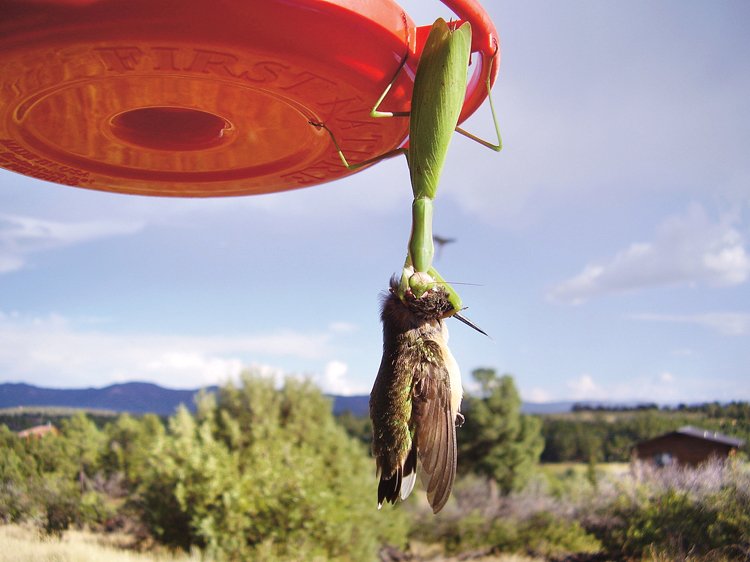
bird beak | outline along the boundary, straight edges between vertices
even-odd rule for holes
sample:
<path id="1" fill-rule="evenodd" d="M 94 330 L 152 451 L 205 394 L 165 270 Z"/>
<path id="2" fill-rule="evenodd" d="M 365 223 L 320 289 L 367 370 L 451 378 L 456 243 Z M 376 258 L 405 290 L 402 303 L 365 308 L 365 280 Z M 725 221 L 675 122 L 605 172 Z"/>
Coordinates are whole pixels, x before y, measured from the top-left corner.
<path id="1" fill-rule="evenodd" d="M 465 317 L 458 313 L 452 314 L 452 316 L 485 336 L 489 337 L 489 335 Z"/>

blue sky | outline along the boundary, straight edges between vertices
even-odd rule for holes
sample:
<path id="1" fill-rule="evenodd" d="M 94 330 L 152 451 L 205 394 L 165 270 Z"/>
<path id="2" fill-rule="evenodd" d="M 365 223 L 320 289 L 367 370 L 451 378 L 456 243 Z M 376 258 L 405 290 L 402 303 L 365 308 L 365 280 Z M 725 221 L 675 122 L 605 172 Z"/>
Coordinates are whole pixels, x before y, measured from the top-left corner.
<path id="1" fill-rule="evenodd" d="M 445 248 L 436 264 L 447 280 L 474 284 L 459 287 L 470 317 L 493 337 L 488 339 L 451 321 L 451 346 L 471 390 L 470 370 L 488 366 L 514 375 L 524 400 L 539 401 L 568 399 L 682 401 L 750 399 L 750 38 L 750 8 L 745 1 L 704 2 L 660 1 L 483 2 L 500 32 L 503 58 L 494 94 L 506 148 L 498 155 L 458 136 L 453 141 L 436 203 L 435 232 L 458 240 Z M 379 294 L 402 264 L 408 235 L 411 193 L 405 160 L 392 159 L 338 182 L 276 195 L 202 200 L 135 197 L 57 186 L 0 169 L 0 380 L 56 387 L 102 386 L 126 380 L 147 380 L 178 389 L 226 381 L 245 368 L 313 377 L 329 393 L 368 393 L 380 362 Z M 440 3 L 415 0 L 401 3 L 419 25 L 451 15 Z M 467 123 L 466 128 L 492 139 L 491 119 L 486 104 Z"/>

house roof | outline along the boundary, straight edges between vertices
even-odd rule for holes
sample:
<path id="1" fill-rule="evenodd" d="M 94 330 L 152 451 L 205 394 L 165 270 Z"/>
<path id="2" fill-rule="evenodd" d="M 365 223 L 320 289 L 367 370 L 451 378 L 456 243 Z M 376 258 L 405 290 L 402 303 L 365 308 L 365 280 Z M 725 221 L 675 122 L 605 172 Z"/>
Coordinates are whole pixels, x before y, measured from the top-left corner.
<path id="1" fill-rule="evenodd" d="M 728 445 L 734 447 L 741 447 L 745 444 L 744 440 L 732 437 L 716 432 L 691 426 L 684 426 L 675 431 L 676 433 L 704 439 Z"/>
<path id="2" fill-rule="evenodd" d="M 644 440 L 636 444 L 636 446 L 672 435 L 684 435 L 730 446 L 738 448 L 744 446 L 745 441 L 737 438 L 732 437 L 713 431 L 692 426 L 684 426 L 676 430 L 660 435 L 653 438 Z"/>
<path id="3" fill-rule="evenodd" d="M 53 425 L 48 423 L 43 425 L 35 426 L 18 432 L 17 435 L 22 438 L 34 436 L 35 437 L 40 437 L 49 433 L 56 434 L 60 431 Z"/>

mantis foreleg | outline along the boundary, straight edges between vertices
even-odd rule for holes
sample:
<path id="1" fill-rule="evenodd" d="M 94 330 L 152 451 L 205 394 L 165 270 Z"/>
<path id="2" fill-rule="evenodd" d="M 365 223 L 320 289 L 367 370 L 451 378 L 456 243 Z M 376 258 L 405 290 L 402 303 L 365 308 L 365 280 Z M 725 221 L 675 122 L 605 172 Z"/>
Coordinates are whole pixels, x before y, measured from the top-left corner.
<path id="1" fill-rule="evenodd" d="M 412 229 L 409 244 L 409 254 L 411 258 L 411 263 L 417 272 L 427 272 L 432 265 L 432 261 L 434 256 L 434 247 L 432 234 L 433 212 L 433 200 L 425 197 L 414 199 L 412 206 Z"/>

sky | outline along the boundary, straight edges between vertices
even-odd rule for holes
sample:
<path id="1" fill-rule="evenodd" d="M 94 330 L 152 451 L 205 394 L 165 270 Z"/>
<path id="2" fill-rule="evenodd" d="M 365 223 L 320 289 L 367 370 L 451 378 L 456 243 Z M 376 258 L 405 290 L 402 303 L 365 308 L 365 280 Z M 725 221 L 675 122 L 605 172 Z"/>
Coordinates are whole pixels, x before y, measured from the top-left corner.
<path id="1" fill-rule="evenodd" d="M 499 155 L 457 135 L 452 142 L 435 205 L 435 233 L 457 240 L 442 249 L 435 266 L 460 290 L 470 318 L 490 335 L 490 339 L 450 320 L 451 346 L 471 392 L 471 370 L 486 366 L 513 375 L 524 401 L 585 400 L 679 402 L 750 400 L 750 56 L 750 6 L 746 1 L 488 1 L 482 2 L 498 29 L 503 55 L 493 93 L 505 145 Z M 60 186 L 0 169 L 0 382 L 23 382 L 48 387 L 100 387 L 124 381 L 148 381 L 172 388 L 192 388 L 234 380 L 243 369 L 254 369 L 268 376 L 305 376 L 334 394 L 368 394 L 378 369 L 382 345 L 378 303 L 391 275 L 402 267 L 409 231 L 411 192 L 405 160 L 396 157 L 341 180 L 310 188 L 271 195 L 205 199 L 157 198 L 106 193 Z M 412 0 L 401 4 L 420 26 L 452 14 L 441 3 Z M 464 126 L 489 140 L 495 135 L 487 103 Z"/>

